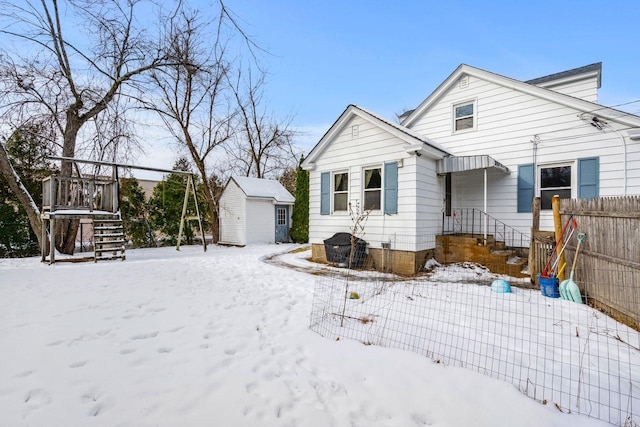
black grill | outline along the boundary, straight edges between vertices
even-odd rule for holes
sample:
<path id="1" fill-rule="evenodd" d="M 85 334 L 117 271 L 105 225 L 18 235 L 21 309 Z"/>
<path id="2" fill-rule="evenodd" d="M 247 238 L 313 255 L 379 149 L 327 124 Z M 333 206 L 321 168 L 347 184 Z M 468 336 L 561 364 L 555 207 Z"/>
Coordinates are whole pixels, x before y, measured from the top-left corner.
<path id="1" fill-rule="evenodd" d="M 352 237 L 353 239 L 353 255 L 350 268 L 360 268 L 364 263 L 366 256 L 366 250 L 367 242 L 348 233 L 335 233 L 331 238 L 324 240 L 325 250 L 327 261 L 342 267 L 349 267 L 349 263 L 352 247 Z"/>

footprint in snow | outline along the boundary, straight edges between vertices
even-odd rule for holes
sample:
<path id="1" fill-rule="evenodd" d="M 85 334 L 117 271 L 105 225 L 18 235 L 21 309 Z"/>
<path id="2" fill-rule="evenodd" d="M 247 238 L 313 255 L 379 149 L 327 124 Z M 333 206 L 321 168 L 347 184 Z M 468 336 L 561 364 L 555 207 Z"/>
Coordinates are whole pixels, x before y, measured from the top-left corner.
<path id="1" fill-rule="evenodd" d="M 47 344 L 45 345 L 47 346 L 57 346 L 65 342 L 63 341 L 65 340 L 58 340 L 56 341 L 51 342 Z"/>
<path id="2" fill-rule="evenodd" d="M 153 332 L 135 335 L 130 338 L 133 340 L 139 340 L 153 338 L 157 336 L 158 335 L 158 331 Z"/>
<path id="3" fill-rule="evenodd" d="M 36 410 L 46 406 L 51 403 L 51 396 L 45 391 L 41 389 L 32 389 L 25 395 L 24 402 L 30 410 Z"/>
<path id="4" fill-rule="evenodd" d="M 137 350 L 133 349 L 124 349 L 119 352 L 122 355 L 127 355 L 135 352 Z"/>
<path id="5" fill-rule="evenodd" d="M 169 353 L 173 351 L 173 349 L 168 347 L 162 347 L 157 350 L 158 353 Z"/>
<path id="6" fill-rule="evenodd" d="M 98 404 L 96 405 L 95 405 L 89 410 L 88 415 L 89 416 L 91 417 L 95 417 L 99 415 L 103 410 L 103 409 L 102 405 Z"/>
<path id="7" fill-rule="evenodd" d="M 81 361 L 75 362 L 69 365 L 69 368 L 77 368 L 85 366 L 88 362 L 88 361 L 84 360 L 86 361 Z"/>

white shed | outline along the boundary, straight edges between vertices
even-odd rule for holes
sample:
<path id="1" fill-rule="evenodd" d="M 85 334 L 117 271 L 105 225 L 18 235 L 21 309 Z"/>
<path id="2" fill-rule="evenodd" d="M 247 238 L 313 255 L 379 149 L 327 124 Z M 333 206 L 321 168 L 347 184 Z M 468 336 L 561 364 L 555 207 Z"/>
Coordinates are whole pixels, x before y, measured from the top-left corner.
<path id="1" fill-rule="evenodd" d="M 224 189 L 219 202 L 219 216 L 220 236 L 219 243 L 243 246 L 248 244 L 261 243 L 288 242 L 292 209 L 294 198 L 281 183 L 275 180 L 235 176 L 230 178 Z"/>

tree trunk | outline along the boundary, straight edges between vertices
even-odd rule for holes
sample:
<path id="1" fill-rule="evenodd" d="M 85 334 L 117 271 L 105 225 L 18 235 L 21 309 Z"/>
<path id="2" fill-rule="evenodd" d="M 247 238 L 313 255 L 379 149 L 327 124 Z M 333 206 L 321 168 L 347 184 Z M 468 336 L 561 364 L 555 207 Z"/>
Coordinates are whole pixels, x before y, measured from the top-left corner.
<path id="1" fill-rule="evenodd" d="M 219 236 L 218 211 L 213 189 L 208 179 L 207 179 L 205 166 L 203 161 L 198 158 L 194 160 L 203 180 L 203 190 L 206 203 L 210 218 L 210 230 L 212 234 L 212 239 L 213 243 L 217 243 Z"/>
<path id="2" fill-rule="evenodd" d="M 205 179 L 203 185 L 205 199 L 209 213 L 211 224 L 210 222 L 210 227 L 212 235 L 213 243 L 217 243 L 219 239 L 219 227 L 217 205 L 214 199 L 213 192 L 211 186 Z"/>
<path id="3" fill-rule="evenodd" d="M 13 167 L 4 146 L 0 142 L 0 171 L 8 183 L 11 190 L 16 196 L 26 212 L 32 229 L 38 240 L 38 243 L 41 249 L 43 245 L 41 234 L 42 230 L 42 223 L 39 216 L 40 210 L 27 190 L 22 183 L 20 178 Z"/>
<path id="4" fill-rule="evenodd" d="M 72 255 L 75 250 L 75 243 L 80 220 L 64 220 L 57 220 L 54 233 L 56 249 L 61 253 Z M 62 157 L 75 157 L 76 138 L 79 130 L 83 123 L 78 116 L 78 109 L 77 105 L 71 107 L 67 112 L 67 117 L 63 140 Z M 72 162 L 62 160 L 60 176 L 65 177 L 72 177 L 73 167 Z"/>

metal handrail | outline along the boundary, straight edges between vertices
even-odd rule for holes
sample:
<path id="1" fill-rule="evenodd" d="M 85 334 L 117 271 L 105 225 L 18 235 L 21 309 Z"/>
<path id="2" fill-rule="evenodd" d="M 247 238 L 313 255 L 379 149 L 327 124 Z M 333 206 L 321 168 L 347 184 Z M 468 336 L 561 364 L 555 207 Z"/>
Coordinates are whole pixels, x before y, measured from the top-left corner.
<path id="1" fill-rule="evenodd" d="M 478 236 L 485 236 L 485 222 L 486 224 L 486 235 L 492 235 L 495 242 L 503 242 L 506 248 L 528 248 L 530 243 L 530 237 L 514 228 L 476 208 L 457 208 L 452 211 L 452 216 L 446 216 L 444 211 L 442 218 L 442 234 L 452 234 Z"/>

